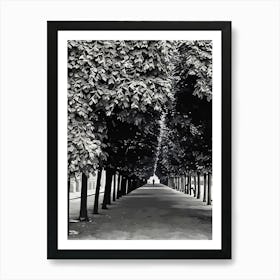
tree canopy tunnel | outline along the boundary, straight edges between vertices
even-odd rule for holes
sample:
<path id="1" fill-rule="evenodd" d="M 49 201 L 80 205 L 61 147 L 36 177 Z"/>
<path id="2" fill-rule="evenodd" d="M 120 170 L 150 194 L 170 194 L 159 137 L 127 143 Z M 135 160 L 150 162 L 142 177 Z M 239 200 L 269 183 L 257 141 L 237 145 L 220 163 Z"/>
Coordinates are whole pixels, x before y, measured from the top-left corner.
<path id="1" fill-rule="evenodd" d="M 111 182 L 118 173 L 118 184 L 124 187 L 127 180 L 130 186 L 135 181 L 142 182 L 154 174 L 156 165 L 156 173 L 161 177 L 167 178 L 176 174 L 211 169 L 211 144 L 212 54 L 212 41 L 152 41 L 140 40 L 128 41 L 69 40 L 68 46 L 68 178 L 83 174 L 82 198 L 86 197 L 86 184 L 89 174 L 100 174 L 101 170 L 105 169 L 107 173 L 104 199 L 103 204 L 104 208 L 110 201 Z M 164 126 L 161 127 L 160 121 L 163 114 L 166 116 Z M 87 215 L 85 210 L 82 215 Z"/>
<path id="2" fill-rule="evenodd" d="M 100 173 L 101 168 L 106 170 L 106 184 L 103 204 L 104 209 L 109 202 L 111 182 L 117 172 L 121 179 L 119 183 L 124 186 L 128 182 L 146 179 L 152 175 L 157 151 L 158 121 L 161 115 L 173 101 L 171 72 L 173 68 L 170 58 L 173 52 L 173 43 L 166 41 L 102 41 L 70 40 L 68 44 L 68 166 L 69 178 L 83 173 L 83 187 L 86 183 L 86 179 L 89 174 Z M 82 188 L 82 192 L 86 193 L 86 187 Z M 84 210 L 82 215 L 86 215 Z"/>

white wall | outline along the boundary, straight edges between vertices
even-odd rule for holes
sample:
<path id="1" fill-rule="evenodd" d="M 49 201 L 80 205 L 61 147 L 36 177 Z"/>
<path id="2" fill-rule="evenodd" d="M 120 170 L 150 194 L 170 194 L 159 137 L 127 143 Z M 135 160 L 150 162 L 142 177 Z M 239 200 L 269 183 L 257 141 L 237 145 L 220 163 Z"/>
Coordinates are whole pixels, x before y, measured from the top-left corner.
<path id="1" fill-rule="evenodd" d="M 0 210 L 1 216 L 0 279 L 101 279 L 233 279 L 280 279 L 279 263 L 279 144 L 279 48 L 279 1 L 249 1 L 198 1 L 106 1 L 10 1 L 2 0 L 1 5 L 0 23 L 1 29 L 1 91 L 1 177 Z M 140 261 L 132 260 L 105 261 L 97 260 L 68 260 L 54 261 L 46 260 L 46 186 L 47 182 L 46 165 L 46 37 L 46 20 L 233 20 L 233 167 L 232 171 L 233 179 L 233 260 L 207 260 L 203 261 L 189 260 L 144 260 Z"/>

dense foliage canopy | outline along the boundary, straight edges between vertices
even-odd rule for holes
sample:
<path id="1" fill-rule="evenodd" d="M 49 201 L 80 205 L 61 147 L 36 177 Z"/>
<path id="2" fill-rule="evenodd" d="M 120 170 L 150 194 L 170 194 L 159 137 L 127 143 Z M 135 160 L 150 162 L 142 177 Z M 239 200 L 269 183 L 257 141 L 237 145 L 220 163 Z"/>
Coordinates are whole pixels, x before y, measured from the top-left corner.
<path id="1" fill-rule="evenodd" d="M 191 171 L 211 169 L 211 143 L 212 58 L 212 41 L 84 41 L 73 40 L 68 42 L 68 168 L 70 177 L 81 172 L 85 174 L 93 173 L 100 168 L 116 170 L 127 176 L 134 176 L 141 179 L 150 177 L 154 173 L 156 164 L 158 174 L 164 177 L 177 173 L 183 173 Z M 165 121 L 161 121 L 163 114 Z"/>
<path id="2" fill-rule="evenodd" d="M 211 172 L 212 166 L 212 46 L 211 41 L 181 41 L 177 43 L 177 54 L 174 64 L 174 93 L 175 101 L 167 113 L 161 148 L 159 155 L 158 173 L 163 178 L 170 176 L 183 175 L 188 173 L 203 172 Z"/>

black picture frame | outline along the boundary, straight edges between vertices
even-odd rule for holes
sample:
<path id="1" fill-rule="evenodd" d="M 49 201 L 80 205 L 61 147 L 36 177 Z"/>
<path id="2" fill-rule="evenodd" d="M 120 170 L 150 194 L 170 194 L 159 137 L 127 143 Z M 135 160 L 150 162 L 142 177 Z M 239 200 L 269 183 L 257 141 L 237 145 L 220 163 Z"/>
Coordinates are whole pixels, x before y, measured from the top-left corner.
<path id="1" fill-rule="evenodd" d="M 47 203 L 48 207 L 47 212 L 47 258 L 50 259 L 231 259 L 231 21 L 187 21 L 183 22 L 173 21 L 128 21 L 120 21 L 116 22 L 110 21 L 47 21 L 47 88 L 48 96 L 47 103 L 48 121 L 47 126 L 48 140 L 48 158 L 47 169 L 48 177 Z M 172 30 L 220 30 L 222 35 L 222 142 L 222 232 L 222 250 L 58 250 L 58 236 L 57 232 L 58 226 L 58 197 L 57 193 L 58 185 L 58 115 L 58 51 L 57 45 L 58 41 L 58 31 L 62 30 Z"/>

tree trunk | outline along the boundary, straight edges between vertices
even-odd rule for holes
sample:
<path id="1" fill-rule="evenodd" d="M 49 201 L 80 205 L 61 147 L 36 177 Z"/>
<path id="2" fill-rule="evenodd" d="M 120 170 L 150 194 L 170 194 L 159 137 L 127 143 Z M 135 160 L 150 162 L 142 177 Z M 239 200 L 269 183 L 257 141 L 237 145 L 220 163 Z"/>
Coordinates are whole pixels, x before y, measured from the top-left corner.
<path id="1" fill-rule="evenodd" d="M 193 188 L 194 193 L 194 197 L 196 197 L 196 175 L 194 175 L 194 190 Z"/>
<path id="2" fill-rule="evenodd" d="M 135 180 L 133 179 L 132 178 L 131 183 L 130 192 L 134 190 L 135 188 Z"/>
<path id="3" fill-rule="evenodd" d="M 197 181 L 198 179 L 197 184 L 197 199 L 200 199 L 200 190 L 201 192 L 200 187 L 200 172 L 198 172 L 197 175 Z"/>
<path id="4" fill-rule="evenodd" d="M 191 179 L 190 175 L 188 175 L 188 179 L 187 190 L 187 194 L 189 194 L 190 196 L 191 192 L 190 190 L 191 186 Z"/>
<path id="5" fill-rule="evenodd" d="M 111 180 L 110 178 L 111 183 L 109 187 L 108 185 L 108 189 L 107 202 L 108 205 L 111 205 L 111 201 L 112 189 L 113 173 L 113 172 L 112 170 Z"/>
<path id="6" fill-rule="evenodd" d="M 211 175 L 212 174 L 208 173 L 208 194 L 207 201 L 207 205 L 211 205 Z"/>
<path id="7" fill-rule="evenodd" d="M 189 183 L 190 181 L 189 186 L 189 195 L 193 194 L 192 193 L 192 177 L 193 176 L 189 175 L 189 181 L 190 179 Z"/>
<path id="8" fill-rule="evenodd" d="M 203 197 L 203 202 L 206 202 L 206 193 L 207 189 L 206 178 L 206 173 L 204 173 L 204 182 Z"/>
<path id="9" fill-rule="evenodd" d="M 117 200 L 116 199 L 116 172 L 113 176 L 113 201 Z"/>
<path id="10" fill-rule="evenodd" d="M 82 175 L 82 181 L 81 196 L 80 213 L 79 221 L 88 221 L 87 204 L 87 177 L 83 172 Z"/>
<path id="11" fill-rule="evenodd" d="M 184 192 L 184 187 L 183 176 L 180 176 L 180 191 L 183 192 Z"/>
<path id="12" fill-rule="evenodd" d="M 128 178 L 126 183 L 125 192 L 126 196 L 128 193 L 128 191 L 130 183 L 130 179 Z"/>
<path id="13" fill-rule="evenodd" d="M 122 196 L 126 194 L 126 183 L 127 179 L 124 177 L 122 177 L 121 188 L 121 196 Z"/>
<path id="14" fill-rule="evenodd" d="M 99 199 L 100 187 L 101 183 L 102 169 L 100 170 L 98 170 L 97 179 L 95 191 L 95 195 L 94 204 L 93 214 L 98 214 Z"/>
<path id="15" fill-rule="evenodd" d="M 121 196 L 121 186 L 122 174 L 121 176 L 119 172 L 118 177 L 117 192 L 117 198 L 118 200 Z"/>
<path id="16" fill-rule="evenodd" d="M 124 195 L 127 195 L 128 182 L 129 180 L 127 177 L 126 182 L 124 186 Z"/>
<path id="17" fill-rule="evenodd" d="M 107 203 L 108 205 L 110 201 L 110 193 L 112 181 L 112 177 L 113 173 L 112 170 L 108 169 L 106 171 L 106 180 L 105 185 L 104 196 L 102 205 L 102 209 L 108 209 L 107 207 Z"/>
<path id="18" fill-rule="evenodd" d="M 183 185 L 183 181 L 181 180 L 183 180 L 181 175 L 179 178 L 180 191 L 182 192 Z"/>
<path id="19" fill-rule="evenodd" d="M 132 184 L 132 180 L 130 179 L 128 179 L 127 190 L 127 194 L 131 192 Z"/>

